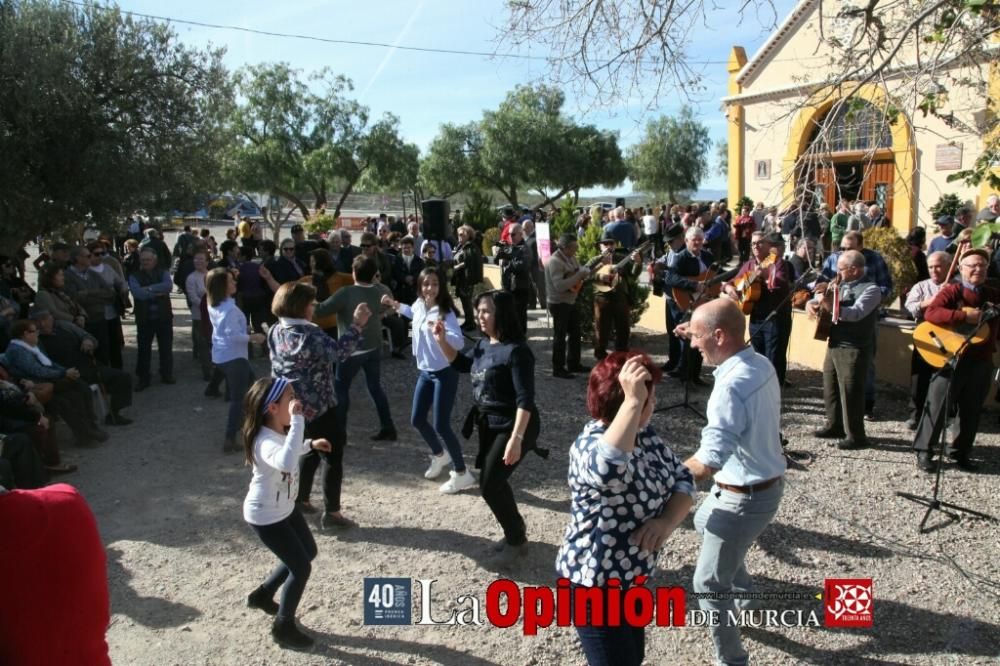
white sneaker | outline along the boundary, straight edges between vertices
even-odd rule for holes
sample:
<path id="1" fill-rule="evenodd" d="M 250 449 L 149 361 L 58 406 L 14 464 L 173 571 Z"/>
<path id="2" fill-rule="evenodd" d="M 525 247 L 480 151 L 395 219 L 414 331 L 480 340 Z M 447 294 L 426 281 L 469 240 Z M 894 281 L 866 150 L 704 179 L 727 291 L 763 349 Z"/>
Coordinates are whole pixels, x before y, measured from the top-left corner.
<path id="1" fill-rule="evenodd" d="M 450 465 L 450 456 L 446 453 L 436 456 L 432 455 L 430 465 L 424 473 L 424 478 L 431 480 L 435 479 L 440 476 L 443 471 Z"/>
<path id="2" fill-rule="evenodd" d="M 475 477 L 467 470 L 461 474 L 454 471 L 449 471 L 450 479 L 440 486 L 440 492 L 446 494 L 455 494 L 469 488 L 475 487 L 478 483 Z"/>
<path id="3" fill-rule="evenodd" d="M 959 425 L 957 419 L 953 419 L 948 421 L 945 434 L 946 438 L 946 443 L 949 447 L 958 438 L 959 432 Z"/>

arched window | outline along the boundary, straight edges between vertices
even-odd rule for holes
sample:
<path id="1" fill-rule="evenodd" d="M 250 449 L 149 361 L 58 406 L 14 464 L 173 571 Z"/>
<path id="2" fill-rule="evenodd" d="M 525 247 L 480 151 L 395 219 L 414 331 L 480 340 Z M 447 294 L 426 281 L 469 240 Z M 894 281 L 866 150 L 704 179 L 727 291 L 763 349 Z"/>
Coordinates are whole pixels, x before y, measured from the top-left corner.
<path id="1" fill-rule="evenodd" d="M 870 151 L 881 149 L 891 149 L 892 145 L 891 133 L 888 120 L 883 112 L 867 101 L 856 99 L 852 99 L 836 105 L 835 109 L 824 117 L 814 132 L 813 141 L 821 137 L 821 133 L 825 135 L 822 139 L 825 151 L 833 153 L 841 152 Z"/>

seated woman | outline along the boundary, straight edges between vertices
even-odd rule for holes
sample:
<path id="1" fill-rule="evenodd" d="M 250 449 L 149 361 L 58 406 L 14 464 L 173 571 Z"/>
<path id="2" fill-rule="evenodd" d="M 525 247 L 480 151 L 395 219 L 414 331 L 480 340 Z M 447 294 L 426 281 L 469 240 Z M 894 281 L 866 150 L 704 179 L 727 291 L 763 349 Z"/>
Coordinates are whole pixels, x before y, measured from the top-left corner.
<path id="1" fill-rule="evenodd" d="M 82 328 L 86 327 L 87 322 L 85 310 L 64 291 L 65 276 L 62 268 L 58 264 L 50 263 L 43 267 L 39 275 L 39 290 L 36 296 L 35 305 L 49 311 L 57 321 L 68 321 Z"/>
<path id="2" fill-rule="evenodd" d="M 30 439 L 49 475 L 73 472 L 78 468 L 74 465 L 62 463 L 60 452 L 48 420 L 44 414 L 44 408 L 34 393 L 8 379 L 4 368 L 0 380 L 0 434 L 24 434 Z"/>
<path id="3" fill-rule="evenodd" d="M 692 474 L 649 425 L 655 403 L 655 387 L 662 374 L 647 355 L 635 352 L 614 352 L 594 367 L 588 382 L 587 407 L 594 419 L 586 424 L 571 448 L 568 477 L 572 497 L 570 522 L 556 560 L 557 572 L 575 586 L 604 589 L 605 601 L 610 580 L 617 580 L 623 590 L 646 582 L 640 578 L 652 576 L 662 544 L 687 515 L 693 503 L 694 481 Z M 592 666 L 612 664 L 639 666 L 644 659 L 644 627 L 620 626 L 577 626 L 577 630 L 588 663 Z"/>
<path id="4" fill-rule="evenodd" d="M 108 438 L 107 433 L 100 428 L 96 422 L 90 387 L 80 379 L 80 371 L 75 368 L 65 368 L 49 359 L 38 346 L 39 330 L 35 322 L 28 320 L 18 320 L 11 327 L 11 341 L 5 353 L 5 365 L 13 379 L 52 382 L 55 388 L 51 403 L 56 411 L 72 429 L 78 446 L 92 446 L 95 442 L 105 442 Z"/>

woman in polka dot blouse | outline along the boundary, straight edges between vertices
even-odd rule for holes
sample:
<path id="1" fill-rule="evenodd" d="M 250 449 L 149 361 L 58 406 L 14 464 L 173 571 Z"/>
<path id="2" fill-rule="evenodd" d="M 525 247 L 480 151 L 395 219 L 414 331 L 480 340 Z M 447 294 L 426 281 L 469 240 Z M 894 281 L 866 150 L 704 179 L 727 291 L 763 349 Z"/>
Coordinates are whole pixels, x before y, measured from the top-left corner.
<path id="1" fill-rule="evenodd" d="M 594 420 L 587 423 L 571 449 L 568 478 L 572 495 L 571 520 L 557 558 L 556 571 L 576 586 L 608 588 L 608 580 L 617 579 L 623 590 L 653 573 L 659 549 L 688 513 L 693 503 L 694 481 L 691 473 L 649 425 L 655 403 L 655 386 L 662 373 L 647 355 L 637 352 L 614 352 L 597 365 L 589 378 L 587 405 Z M 576 627 L 589 664 L 641 664 L 644 653 L 644 629 L 640 627 Z"/>

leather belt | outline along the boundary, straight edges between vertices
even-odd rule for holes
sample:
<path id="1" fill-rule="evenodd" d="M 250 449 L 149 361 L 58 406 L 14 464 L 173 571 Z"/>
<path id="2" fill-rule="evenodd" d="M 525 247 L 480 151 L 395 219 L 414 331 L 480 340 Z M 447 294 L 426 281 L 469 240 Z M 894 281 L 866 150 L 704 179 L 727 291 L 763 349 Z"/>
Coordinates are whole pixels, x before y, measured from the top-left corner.
<path id="1" fill-rule="evenodd" d="M 717 482 L 714 484 L 721 489 L 743 494 L 747 494 L 755 492 L 759 492 L 768 489 L 784 477 L 779 476 L 772 479 L 749 486 L 738 486 Z"/>

